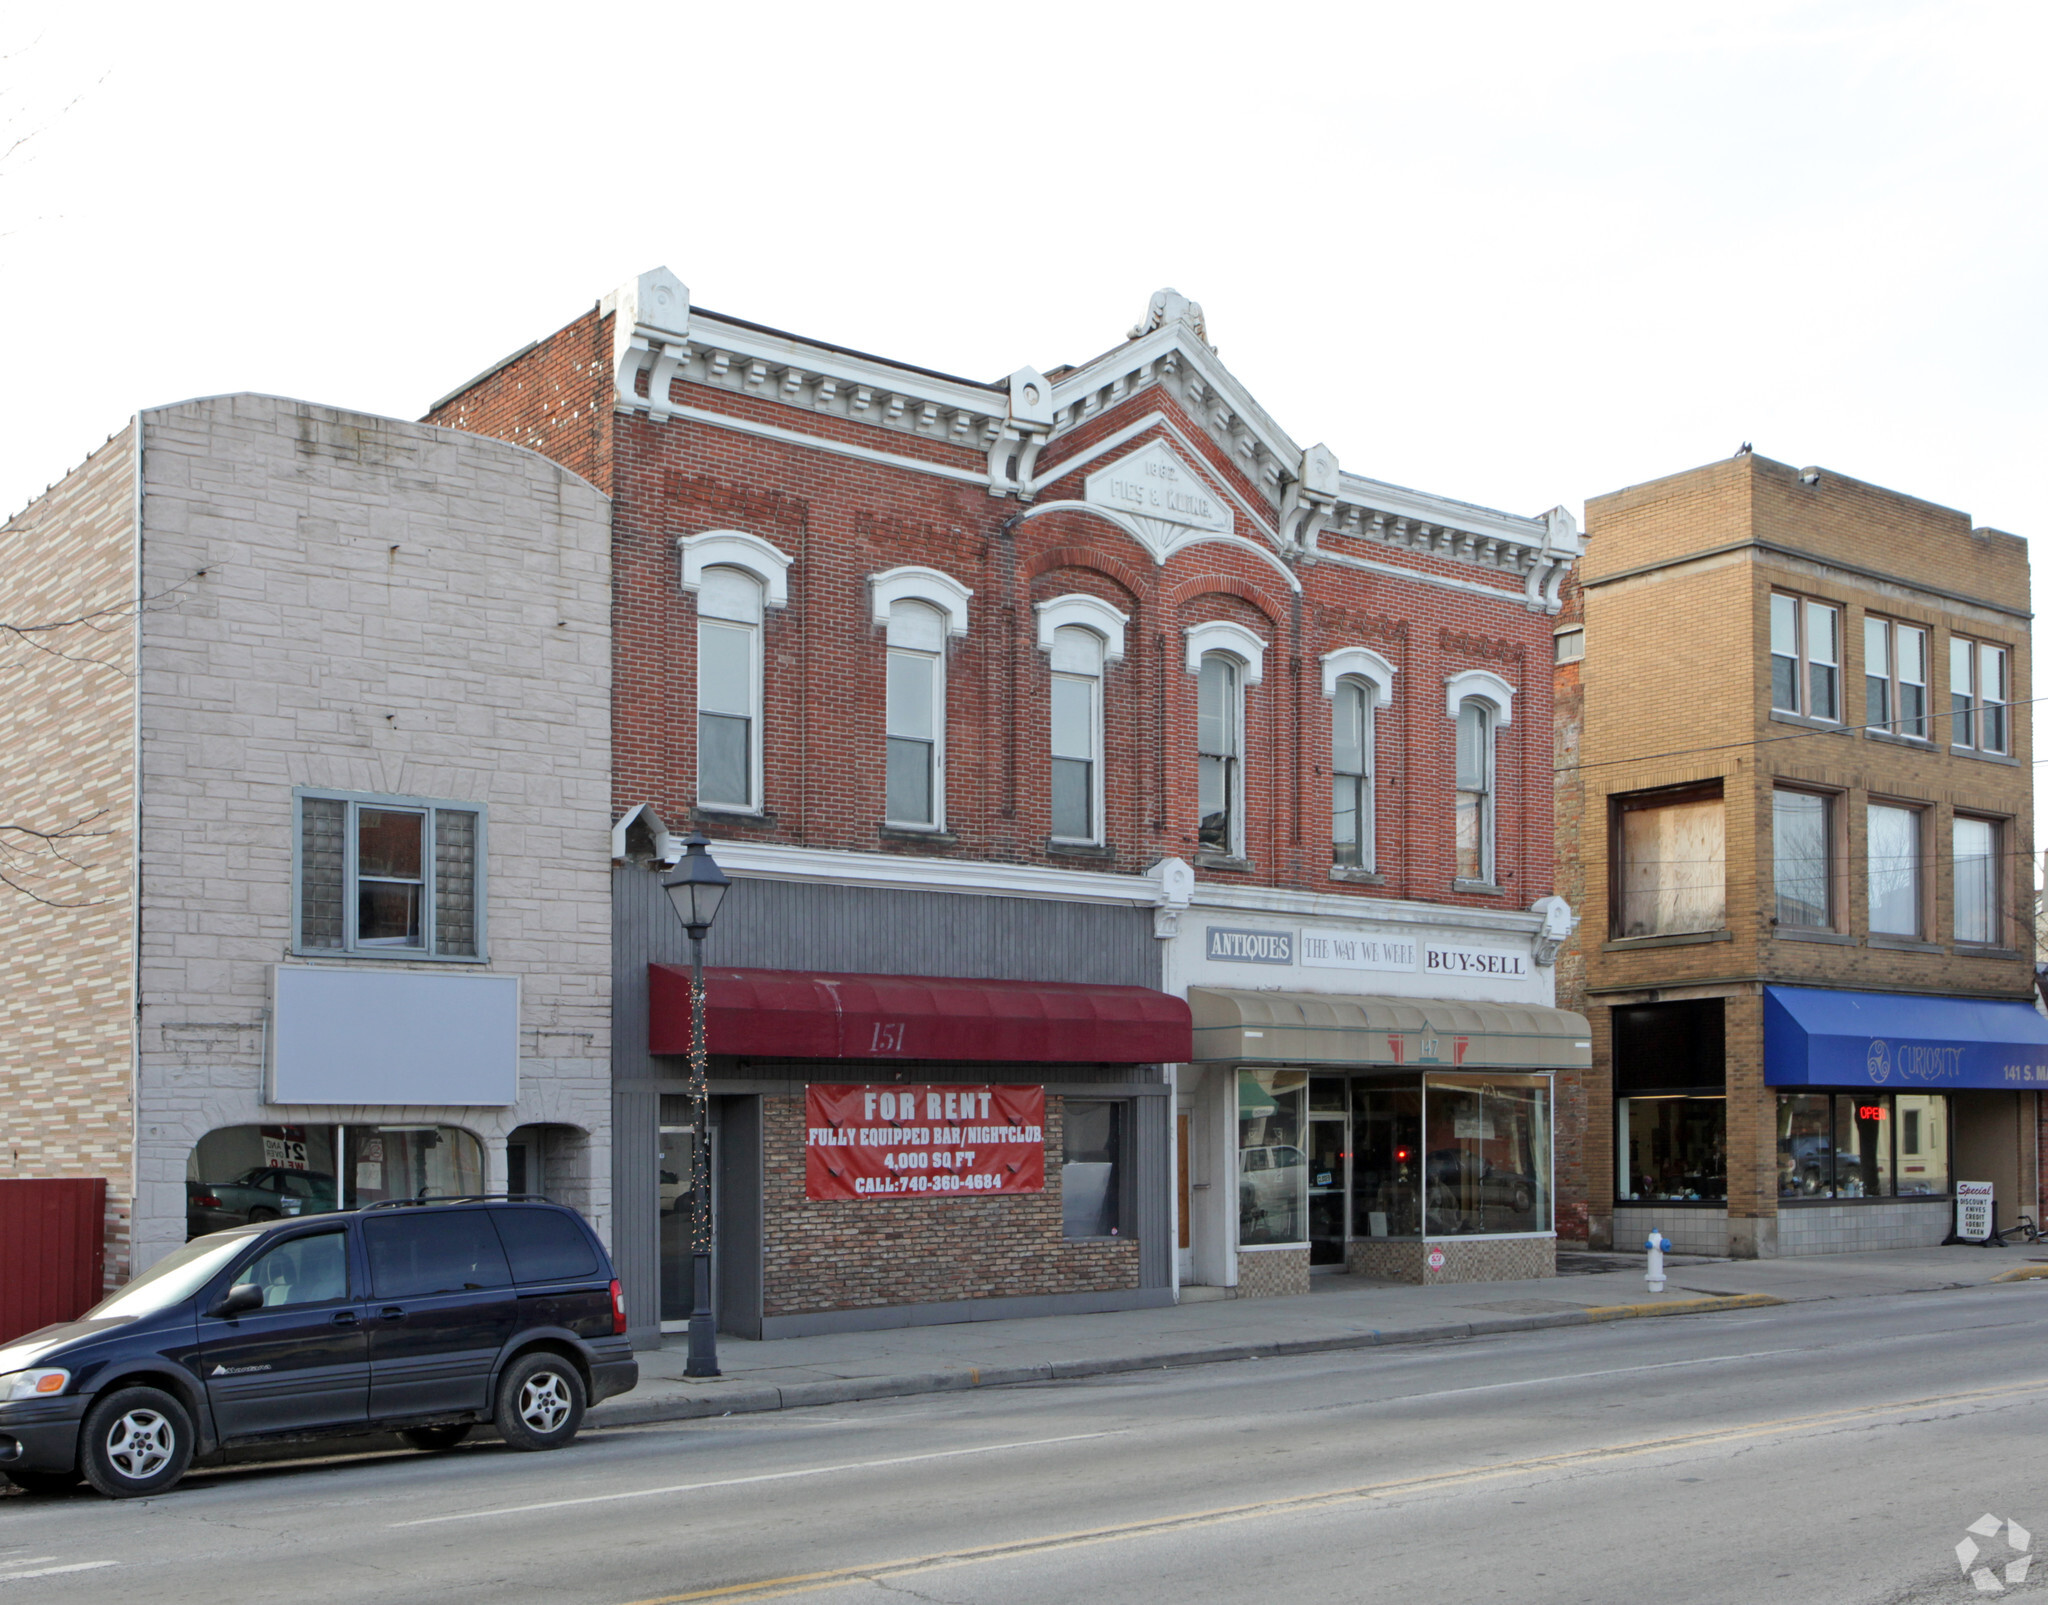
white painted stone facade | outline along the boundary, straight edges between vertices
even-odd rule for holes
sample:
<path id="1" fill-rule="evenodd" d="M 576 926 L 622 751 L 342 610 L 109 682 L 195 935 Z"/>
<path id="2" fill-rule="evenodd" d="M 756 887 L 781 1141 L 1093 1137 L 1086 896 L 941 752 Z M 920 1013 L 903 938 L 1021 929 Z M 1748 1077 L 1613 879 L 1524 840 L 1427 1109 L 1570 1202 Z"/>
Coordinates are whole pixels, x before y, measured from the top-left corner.
<path id="1" fill-rule="evenodd" d="M 610 513 L 608 500 L 577 476 L 524 449 L 465 433 L 260 396 L 235 394 L 142 413 L 142 591 L 151 598 L 140 627 L 136 1265 L 143 1266 L 184 1240 L 186 1156 L 205 1131 L 232 1125 L 443 1124 L 468 1129 L 485 1144 L 487 1186 L 505 1186 L 505 1136 L 524 1123 L 557 1123 L 588 1134 L 564 1195 L 610 1236 Z M 487 963 L 398 965 L 520 977 L 518 1102 L 506 1107 L 282 1107 L 266 1102 L 266 1023 L 272 967 L 291 959 L 294 787 L 460 800 L 488 810 Z M 387 962 L 350 957 L 317 962 L 357 967 Z"/>

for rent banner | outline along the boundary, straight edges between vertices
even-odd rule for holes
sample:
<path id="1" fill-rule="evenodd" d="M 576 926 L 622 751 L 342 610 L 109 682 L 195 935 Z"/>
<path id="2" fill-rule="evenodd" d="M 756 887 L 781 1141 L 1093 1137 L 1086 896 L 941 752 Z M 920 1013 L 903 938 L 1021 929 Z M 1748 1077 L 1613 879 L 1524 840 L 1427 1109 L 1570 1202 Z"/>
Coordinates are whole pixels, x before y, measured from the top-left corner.
<path id="1" fill-rule="evenodd" d="M 958 1197 L 1041 1192 L 1044 1187 L 1044 1090 L 1042 1086 L 933 1086 L 809 1085 L 806 1092 L 806 1193 L 813 1201 L 905 1197 Z"/>

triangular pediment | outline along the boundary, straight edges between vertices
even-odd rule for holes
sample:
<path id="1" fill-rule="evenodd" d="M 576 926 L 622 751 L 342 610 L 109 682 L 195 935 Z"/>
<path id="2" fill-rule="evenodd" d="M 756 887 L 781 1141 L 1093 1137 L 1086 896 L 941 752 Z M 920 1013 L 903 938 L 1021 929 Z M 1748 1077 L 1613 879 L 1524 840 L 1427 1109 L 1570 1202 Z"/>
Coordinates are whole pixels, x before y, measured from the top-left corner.
<path id="1" fill-rule="evenodd" d="M 1131 449 L 1085 477 L 1083 498 L 1090 504 L 1112 509 L 1131 517 L 1171 527 L 1219 533 L 1233 533 L 1236 521 L 1228 501 L 1179 453 L 1166 442 L 1155 438 Z"/>

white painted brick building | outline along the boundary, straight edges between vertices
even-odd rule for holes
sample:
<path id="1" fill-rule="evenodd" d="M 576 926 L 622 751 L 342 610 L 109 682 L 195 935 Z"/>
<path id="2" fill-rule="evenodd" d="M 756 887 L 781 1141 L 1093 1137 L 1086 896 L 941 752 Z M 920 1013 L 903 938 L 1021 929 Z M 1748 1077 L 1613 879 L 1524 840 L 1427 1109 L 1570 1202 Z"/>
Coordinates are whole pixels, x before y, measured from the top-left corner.
<path id="1" fill-rule="evenodd" d="M 0 619 L 101 617 L 58 635 L 63 655 L 29 650 L 0 718 L 6 818 L 70 819 L 96 809 L 98 835 L 23 870 L 42 902 L 12 892 L 0 952 L 15 983 L 0 1006 L 0 1095 L 10 1112 L 0 1175 L 109 1178 L 108 1280 L 115 1282 L 203 1228 L 418 1191 L 528 1186 L 578 1206 L 610 1234 L 610 506 L 577 475 L 521 448 L 452 430 L 241 394 L 152 410 L 0 532 Z"/>

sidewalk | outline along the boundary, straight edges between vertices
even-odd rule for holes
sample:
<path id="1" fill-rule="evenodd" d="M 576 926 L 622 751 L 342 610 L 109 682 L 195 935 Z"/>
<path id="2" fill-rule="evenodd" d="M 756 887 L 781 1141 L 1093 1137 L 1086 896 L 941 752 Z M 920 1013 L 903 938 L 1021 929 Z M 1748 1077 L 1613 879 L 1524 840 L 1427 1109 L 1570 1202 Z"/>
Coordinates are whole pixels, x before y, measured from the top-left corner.
<path id="1" fill-rule="evenodd" d="M 1668 1288 L 1657 1296 L 1646 1292 L 1642 1255 L 1562 1253 L 1561 1265 L 1605 1267 L 1539 1280 L 1419 1286 L 1346 1276 L 1319 1277 L 1309 1295 L 1275 1299 L 1202 1299 L 1163 1309 L 965 1323 L 761 1342 L 719 1337 L 720 1379 L 687 1381 L 683 1334 L 670 1334 L 660 1350 L 641 1353 L 638 1389 L 590 1410 L 592 1427 L 754 1412 L 1264 1356 L 1299 1354 L 1588 1324 L 1608 1320 L 1969 1287 L 2048 1274 L 2048 1249 L 1950 1247 L 1753 1261 L 1667 1256 Z"/>

